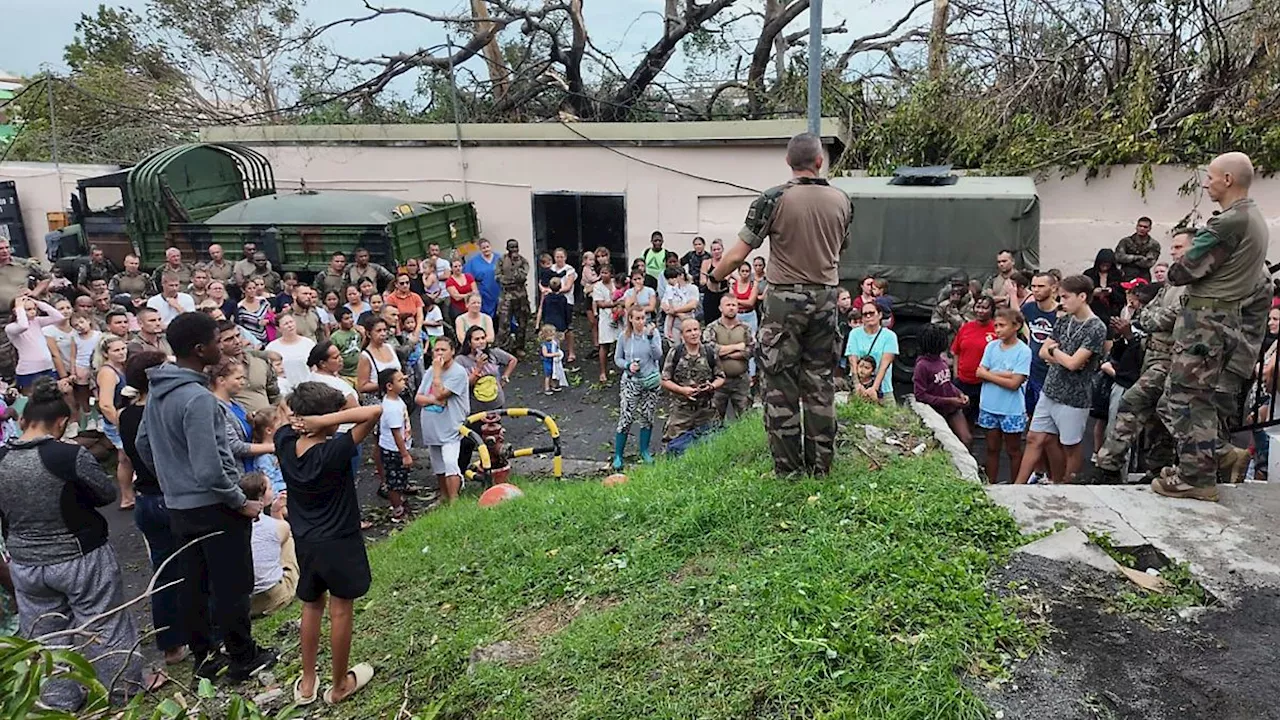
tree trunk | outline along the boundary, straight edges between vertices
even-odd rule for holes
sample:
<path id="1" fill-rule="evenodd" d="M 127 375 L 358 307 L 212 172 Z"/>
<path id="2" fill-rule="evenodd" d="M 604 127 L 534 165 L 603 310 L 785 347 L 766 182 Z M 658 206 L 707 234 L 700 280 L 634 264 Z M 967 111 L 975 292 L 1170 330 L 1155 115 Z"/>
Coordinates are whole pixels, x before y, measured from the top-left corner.
<path id="1" fill-rule="evenodd" d="M 748 115 L 755 120 L 764 115 L 765 96 L 765 76 L 769 62 L 775 55 L 778 41 L 786 44 L 782 37 L 782 30 L 801 13 L 809 7 L 810 0 L 794 0 L 789 6 L 774 1 L 766 5 L 766 16 L 752 53 L 747 78 L 748 102 Z"/>
<path id="2" fill-rule="evenodd" d="M 934 0 L 932 21 L 929 35 L 928 58 L 928 75 L 931 80 L 939 80 L 945 72 L 946 66 L 946 40 L 949 10 L 949 0 Z"/>
<path id="3" fill-rule="evenodd" d="M 490 79 L 493 84 L 495 100 L 502 100 L 506 95 L 509 89 L 508 74 L 502 55 L 498 40 L 498 36 L 495 32 L 489 42 L 484 46 L 483 53 L 488 65 Z M 484 0 L 471 0 L 472 13 L 476 18 L 486 20 L 490 17 L 487 6 Z M 492 32 L 494 26 L 493 22 L 479 22 L 475 24 L 474 34 L 479 36 Z"/>

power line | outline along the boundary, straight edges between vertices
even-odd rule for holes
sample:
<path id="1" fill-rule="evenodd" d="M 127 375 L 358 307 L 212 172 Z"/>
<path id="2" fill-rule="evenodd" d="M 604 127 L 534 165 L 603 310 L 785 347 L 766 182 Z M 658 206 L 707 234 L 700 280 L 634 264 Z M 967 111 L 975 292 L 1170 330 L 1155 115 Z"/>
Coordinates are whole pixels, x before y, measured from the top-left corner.
<path id="1" fill-rule="evenodd" d="M 694 179 L 728 186 L 754 193 L 761 192 L 754 188 L 719 179 L 702 176 L 679 169 L 657 163 L 625 153 L 607 144 L 603 143 L 580 132 L 569 123 L 557 119 L 557 122 L 574 134 L 592 144 L 605 149 L 629 160 L 658 169 L 677 174 Z"/>

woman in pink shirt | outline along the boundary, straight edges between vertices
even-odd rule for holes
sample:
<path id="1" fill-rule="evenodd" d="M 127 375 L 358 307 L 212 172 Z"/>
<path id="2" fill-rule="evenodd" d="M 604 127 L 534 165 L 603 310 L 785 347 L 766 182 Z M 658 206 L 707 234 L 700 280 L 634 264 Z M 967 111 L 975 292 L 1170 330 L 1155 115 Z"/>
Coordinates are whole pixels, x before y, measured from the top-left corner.
<path id="1" fill-rule="evenodd" d="M 17 353 L 16 376 L 16 385 L 24 394 L 28 394 L 36 379 L 45 376 L 57 380 L 53 359 L 43 332 L 43 327 L 57 325 L 63 321 L 64 315 L 45 302 L 24 295 L 13 299 L 9 312 L 14 320 L 5 327 L 5 331 Z"/>

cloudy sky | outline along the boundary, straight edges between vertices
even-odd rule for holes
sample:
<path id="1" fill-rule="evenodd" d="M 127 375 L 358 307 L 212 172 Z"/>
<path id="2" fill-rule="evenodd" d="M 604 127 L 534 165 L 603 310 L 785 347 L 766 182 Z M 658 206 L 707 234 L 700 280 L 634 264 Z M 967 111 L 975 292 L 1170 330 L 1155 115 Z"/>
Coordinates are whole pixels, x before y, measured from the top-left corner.
<path id="1" fill-rule="evenodd" d="M 91 13 L 103 0 L 0 0 L 0 16 L 5 32 L 0 43 L 0 69 L 22 75 L 37 72 L 47 63 L 57 72 L 64 69 L 61 50 L 74 37 L 74 25 L 81 13 Z M 628 69 L 660 30 L 663 0 L 584 0 L 588 28 L 596 45 L 610 52 Z M 396 18 L 334 31 L 328 41 L 334 49 L 347 56 L 367 56 L 413 49 L 445 40 L 439 29 L 424 22 Z M 833 47 L 842 47 L 850 37 L 878 30 L 893 22 L 910 5 L 909 0 L 826 0 L 824 12 L 828 26 L 845 19 L 851 34 L 843 36 L 828 36 Z M 318 24 L 359 14 L 364 10 L 361 0 L 309 0 L 306 11 L 308 19 Z M 469 4 L 464 0 L 390 0 L 386 3 L 438 13 L 460 13 Z M 141 10 L 146 0 L 106 0 L 107 5 L 126 6 Z M 743 7 L 759 5 L 755 0 L 738 0 Z M 795 25 L 802 28 L 808 19 L 802 14 Z M 683 66 L 675 61 L 668 69 L 680 72 Z M 928 19 L 924 9 L 916 14 L 922 22 Z"/>

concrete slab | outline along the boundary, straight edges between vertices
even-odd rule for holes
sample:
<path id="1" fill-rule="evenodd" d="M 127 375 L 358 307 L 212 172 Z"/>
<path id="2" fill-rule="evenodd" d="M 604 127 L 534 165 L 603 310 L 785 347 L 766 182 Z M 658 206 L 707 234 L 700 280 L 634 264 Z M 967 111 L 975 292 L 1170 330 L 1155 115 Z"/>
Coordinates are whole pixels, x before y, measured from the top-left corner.
<path id="1" fill-rule="evenodd" d="M 977 463 L 968 450 L 951 429 L 946 420 L 931 407 L 915 400 L 914 396 L 909 395 L 905 399 L 911 409 L 917 414 L 951 458 L 952 463 L 960 477 L 971 482 L 980 482 L 980 476 Z"/>
<path id="2" fill-rule="evenodd" d="M 1080 562 L 1108 573 L 1120 572 L 1120 565 L 1096 545 L 1092 544 L 1085 533 L 1076 527 L 1069 527 L 1021 547 L 1016 552 L 1037 556 L 1052 560 Z"/>
<path id="3" fill-rule="evenodd" d="M 1200 580 L 1226 600 L 1235 588 L 1264 585 L 1280 588 L 1280 538 L 1273 530 L 1280 525 L 1280 486 L 1262 483 L 1220 487 L 1221 503 L 1169 499 L 1157 495 L 1144 487 L 1106 486 L 989 486 L 985 489 L 994 502 L 1008 508 L 1023 529 L 1032 533 L 1050 528 L 1063 521 L 1087 531 L 1108 532 L 1117 547 L 1151 544 L 1172 559 L 1188 562 Z"/>

